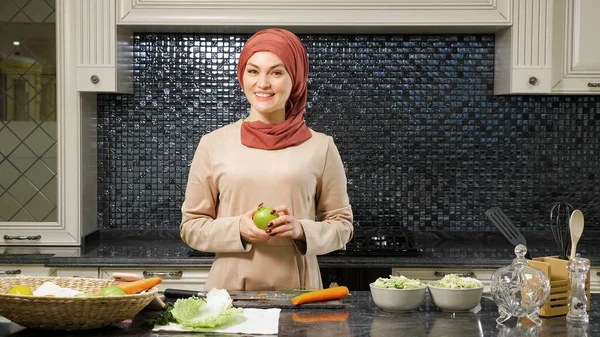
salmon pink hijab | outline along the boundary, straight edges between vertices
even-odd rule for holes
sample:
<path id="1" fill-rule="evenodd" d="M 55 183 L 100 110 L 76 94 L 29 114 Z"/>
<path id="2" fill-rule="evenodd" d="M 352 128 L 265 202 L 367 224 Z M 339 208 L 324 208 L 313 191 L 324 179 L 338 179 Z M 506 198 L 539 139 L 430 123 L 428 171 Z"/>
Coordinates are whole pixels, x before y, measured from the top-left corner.
<path id="1" fill-rule="evenodd" d="M 248 147 L 270 150 L 280 149 L 300 144 L 312 137 L 311 133 L 304 121 L 304 111 L 307 101 L 308 60 L 306 50 L 299 38 L 293 33 L 283 29 L 272 28 L 259 31 L 250 38 L 243 47 L 238 63 L 237 75 L 240 84 L 243 89 L 243 76 L 247 62 L 255 52 L 270 52 L 278 56 L 282 61 L 292 80 L 292 89 L 286 105 L 285 121 L 278 124 L 271 124 L 259 121 L 243 122 L 241 129 L 241 143 Z"/>

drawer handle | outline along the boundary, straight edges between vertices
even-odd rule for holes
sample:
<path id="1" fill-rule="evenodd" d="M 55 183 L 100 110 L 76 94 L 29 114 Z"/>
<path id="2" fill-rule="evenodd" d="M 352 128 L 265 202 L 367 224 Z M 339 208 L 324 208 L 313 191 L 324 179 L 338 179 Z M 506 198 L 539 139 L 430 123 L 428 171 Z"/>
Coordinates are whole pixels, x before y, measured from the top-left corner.
<path id="1" fill-rule="evenodd" d="M 15 269 L 17 270 L 12 270 L 0 271 L 0 275 L 12 275 L 21 274 L 21 270 L 19 269 Z"/>
<path id="2" fill-rule="evenodd" d="M 14 236 L 4 235 L 4 240 L 24 240 L 37 241 L 41 239 L 41 235 L 33 236 Z"/>
<path id="3" fill-rule="evenodd" d="M 164 279 L 181 279 L 183 275 L 183 271 L 163 272 L 159 272 L 145 271 L 143 272 L 143 276 L 144 278 L 155 277 L 160 277 Z"/>
<path id="4" fill-rule="evenodd" d="M 454 274 L 455 274 L 460 277 L 469 277 L 473 278 L 475 277 L 475 273 L 473 272 L 453 273 L 455 272 L 441 272 L 437 271 L 433 274 L 437 277 L 443 277 L 447 275 Z"/>
<path id="5" fill-rule="evenodd" d="M 600 82 L 589 82 L 588 85 L 588 87 L 592 88 L 596 88 L 600 87 Z"/>

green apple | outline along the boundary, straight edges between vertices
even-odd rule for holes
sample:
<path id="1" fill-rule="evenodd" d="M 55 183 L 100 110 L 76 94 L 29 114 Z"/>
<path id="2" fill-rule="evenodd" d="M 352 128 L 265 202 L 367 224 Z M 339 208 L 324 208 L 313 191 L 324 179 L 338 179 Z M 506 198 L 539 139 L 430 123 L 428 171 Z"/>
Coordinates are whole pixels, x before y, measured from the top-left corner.
<path id="1" fill-rule="evenodd" d="M 99 293 L 100 296 L 119 296 L 126 295 L 126 294 L 120 287 L 113 285 L 102 288 Z"/>
<path id="2" fill-rule="evenodd" d="M 278 213 L 273 214 L 269 213 L 274 209 L 272 207 L 266 206 L 262 206 L 254 213 L 253 220 L 256 226 L 261 229 L 266 230 L 269 228 L 268 225 L 271 221 L 279 217 Z"/>

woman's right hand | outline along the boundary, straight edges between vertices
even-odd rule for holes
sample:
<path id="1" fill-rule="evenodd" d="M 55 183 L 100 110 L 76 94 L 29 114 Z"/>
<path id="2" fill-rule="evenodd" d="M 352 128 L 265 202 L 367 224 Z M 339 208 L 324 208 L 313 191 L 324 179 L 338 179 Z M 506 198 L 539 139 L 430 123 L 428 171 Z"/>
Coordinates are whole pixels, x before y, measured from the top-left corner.
<path id="1" fill-rule="evenodd" d="M 240 227 L 240 234 L 244 240 L 251 243 L 264 242 L 268 241 L 272 237 L 264 231 L 266 230 L 259 229 L 255 224 L 253 220 L 254 213 L 264 204 L 262 203 L 257 207 L 252 209 L 246 213 L 241 216 Z"/>

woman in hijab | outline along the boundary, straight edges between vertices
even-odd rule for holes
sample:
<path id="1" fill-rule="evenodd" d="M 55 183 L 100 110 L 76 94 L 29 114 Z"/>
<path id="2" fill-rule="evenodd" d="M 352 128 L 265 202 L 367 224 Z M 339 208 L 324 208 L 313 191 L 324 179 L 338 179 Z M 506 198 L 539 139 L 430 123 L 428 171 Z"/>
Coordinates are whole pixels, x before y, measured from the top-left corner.
<path id="1" fill-rule="evenodd" d="M 205 287 L 232 290 L 279 290 L 286 288 L 318 289 L 323 287 L 317 257 L 341 248 L 351 239 L 353 231 L 353 216 L 347 193 L 347 183 L 340 155 L 331 137 L 308 128 L 304 121 L 304 111 L 307 100 L 308 60 L 306 50 L 297 36 L 284 29 L 267 29 L 258 32 L 247 41 L 240 55 L 237 73 L 240 84 L 251 106 L 249 117 L 209 133 L 201 138 L 191 165 L 182 213 L 181 236 L 188 245 L 200 251 L 216 253 Z M 260 229 L 253 223 L 253 215 L 262 204 L 272 206 L 280 216 L 270 222 L 268 229 Z"/>

